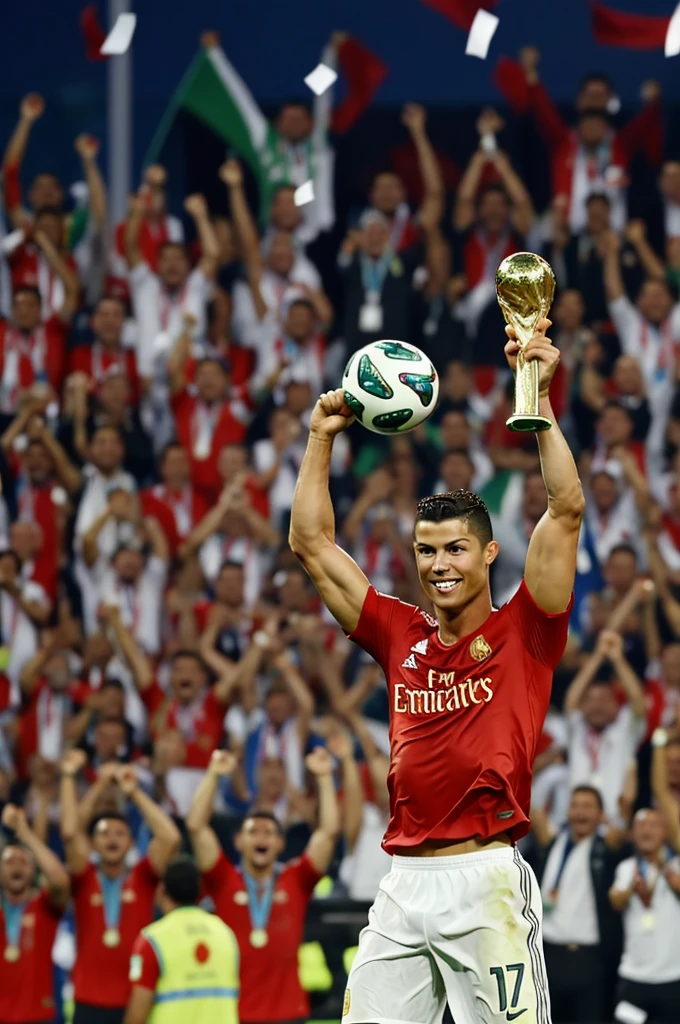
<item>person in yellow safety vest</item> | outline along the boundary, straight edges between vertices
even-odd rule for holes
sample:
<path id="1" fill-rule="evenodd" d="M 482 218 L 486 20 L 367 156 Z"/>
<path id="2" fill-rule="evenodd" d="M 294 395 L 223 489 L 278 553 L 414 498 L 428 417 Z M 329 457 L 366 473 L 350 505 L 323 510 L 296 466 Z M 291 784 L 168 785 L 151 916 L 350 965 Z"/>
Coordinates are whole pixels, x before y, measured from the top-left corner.
<path id="1" fill-rule="evenodd" d="M 235 935 L 220 919 L 196 906 L 200 896 L 201 883 L 198 869 L 189 858 L 184 857 L 176 860 L 167 867 L 159 887 L 157 902 L 164 916 L 141 931 L 133 946 L 130 967 L 131 994 L 124 1019 L 124 1024 L 220 1024 L 238 1024 L 239 968 L 239 952 Z"/>

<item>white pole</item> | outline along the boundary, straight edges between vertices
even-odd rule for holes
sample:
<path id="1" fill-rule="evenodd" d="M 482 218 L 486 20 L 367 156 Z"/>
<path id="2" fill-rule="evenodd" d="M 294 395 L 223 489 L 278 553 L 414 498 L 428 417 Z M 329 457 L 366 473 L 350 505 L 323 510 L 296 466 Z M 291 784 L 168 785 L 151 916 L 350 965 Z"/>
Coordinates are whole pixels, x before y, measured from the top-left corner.
<path id="1" fill-rule="evenodd" d="M 125 218 L 127 210 L 127 198 L 131 191 L 132 145 L 132 45 L 124 55 L 108 57 L 108 174 L 109 202 L 111 223 L 114 224 Z M 119 15 L 131 12 L 132 0 L 108 0 L 109 32 L 113 28 Z"/>

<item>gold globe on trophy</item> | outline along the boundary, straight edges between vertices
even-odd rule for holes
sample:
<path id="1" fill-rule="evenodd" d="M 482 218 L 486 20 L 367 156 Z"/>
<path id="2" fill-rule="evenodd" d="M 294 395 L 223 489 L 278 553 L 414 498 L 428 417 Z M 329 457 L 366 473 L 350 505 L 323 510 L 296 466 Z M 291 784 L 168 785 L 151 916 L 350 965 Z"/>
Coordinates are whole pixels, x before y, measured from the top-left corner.
<path id="1" fill-rule="evenodd" d="M 502 261 L 497 271 L 496 280 L 497 299 L 506 322 L 515 330 L 517 341 L 520 347 L 517 357 L 513 412 L 505 424 L 512 430 L 518 432 L 533 432 L 551 428 L 551 419 L 539 415 L 539 364 L 537 360 L 525 361 L 524 352 L 535 331 L 538 321 L 548 315 L 553 299 L 555 287 L 555 277 L 551 266 L 541 257 L 534 253 L 522 252 L 511 255 Z"/>

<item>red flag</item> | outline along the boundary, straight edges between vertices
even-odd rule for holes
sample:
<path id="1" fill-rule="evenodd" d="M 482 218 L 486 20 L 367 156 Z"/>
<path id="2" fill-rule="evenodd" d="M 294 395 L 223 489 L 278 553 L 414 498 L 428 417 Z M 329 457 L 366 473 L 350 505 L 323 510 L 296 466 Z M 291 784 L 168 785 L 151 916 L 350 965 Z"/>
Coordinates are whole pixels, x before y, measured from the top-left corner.
<path id="1" fill-rule="evenodd" d="M 670 20 L 669 16 L 636 15 L 614 10 L 599 3 L 591 2 L 591 19 L 593 35 L 596 41 L 602 45 L 616 46 L 637 49 L 664 49 L 665 38 Z"/>
<path id="2" fill-rule="evenodd" d="M 99 23 L 97 15 L 97 9 L 95 4 L 91 4 L 82 11 L 80 17 L 81 30 L 85 41 L 87 59 L 91 61 L 103 61 L 108 59 L 106 55 L 102 55 L 100 51 L 103 44 L 106 38 L 106 34 Z"/>
<path id="3" fill-rule="evenodd" d="M 500 0 L 422 0 L 423 3 L 440 13 L 458 27 L 465 30 L 469 30 L 479 9 L 492 10 Z"/>
<path id="4" fill-rule="evenodd" d="M 336 132 L 347 132 L 368 107 L 374 95 L 389 72 L 388 66 L 377 56 L 353 38 L 349 37 L 340 46 L 338 52 L 338 63 L 348 85 L 348 93 L 333 112 L 332 128 Z"/>

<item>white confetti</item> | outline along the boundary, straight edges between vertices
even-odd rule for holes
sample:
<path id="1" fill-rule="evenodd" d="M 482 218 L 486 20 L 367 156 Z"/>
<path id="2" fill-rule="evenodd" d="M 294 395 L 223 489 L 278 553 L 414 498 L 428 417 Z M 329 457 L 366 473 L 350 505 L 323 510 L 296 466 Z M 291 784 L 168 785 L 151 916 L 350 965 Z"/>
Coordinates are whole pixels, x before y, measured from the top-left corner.
<path id="1" fill-rule="evenodd" d="M 17 229 L 4 237 L 2 240 L 1 247 L 3 254 L 9 256 L 20 245 L 24 242 L 25 234 L 22 229 Z"/>
<path id="2" fill-rule="evenodd" d="M 296 206 L 301 206 L 311 202 L 314 200 L 314 189 L 312 180 L 308 180 L 295 189 L 294 200 Z"/>
<path id="3" fill-rule="evenodd" d="M 487 57 L 489 46 L 499 22 L 498 17 L 480 8 L 476 14 L 467 39 L 465 54 L 483 59 Z"/>
<path id="4" fill-rule="evenodd" d="M 122 55 L 128 50 L 133 36 L 136 25 L 136 15 L 132 13 L 123 13 L 118 16 L 115 24 L 102 45 L 100 51 L 101 55 Z"/>
<path id="5" fill-rule="evenodd" d="M 680 52 L 680 3 L 676 8 L 669 22 L 665 39 L 664 53 L 666 58 L 677 56 Z"/>
<path id="6" fill-rule="evenodd" d="M 304 81 L 307 86 L 318 96 L 322 95 L 337 79 L 337 74 L 333 69 L 320 62 L 315 69 L 305 77 Z"/>
<path id="7" fill-rule="evenodd" d="M 54 504 L 60 506 L 66 504 L 68 496 L 66 490 L 62 487 L 56 486 L 51 489 L 51 499 Z"/>

